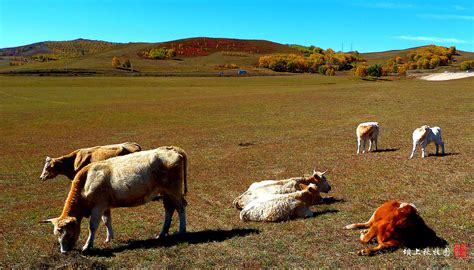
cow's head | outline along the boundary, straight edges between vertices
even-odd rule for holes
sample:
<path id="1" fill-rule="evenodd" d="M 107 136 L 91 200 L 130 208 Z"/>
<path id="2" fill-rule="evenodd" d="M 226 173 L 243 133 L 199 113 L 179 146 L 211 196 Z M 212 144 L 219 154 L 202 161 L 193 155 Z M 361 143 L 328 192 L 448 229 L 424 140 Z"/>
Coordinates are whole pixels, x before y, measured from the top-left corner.
<path id="1" fill-rule="evenodd" d="M 40 223 L 51 223 L 54 227 L 53 232 L 58 238 L 61 253 L 65 253 L 71 250 L 74 246 L 78 239 L 80 232 L 80 224 L 75 217 L 71 217 L 67 216 L 67 217 L 54 218 L 42 221 Z"/>
<path id="2" fill-rule="evenodd" d="M 312 183 L 305 188 L 305 189 L 310 195 L 307 202 L 308 203 L 312 205 L 318 203 L 322 200 L 322 196 L 321 198 L 320 193 L 318 190 L 318 186 L 316 184 Z"/>
<path id="3" fill-rule="evenodd" d="M 56 163 L 58 163 L 54 158 L 46 157 L 45 164 L 42 173 L 39 178 L 44 181 L 48 179 L 50 179 L 56 177 L 58 174 L 57 168 L 58 164 Z"/>
<path id="4" fill-rule="evenodd" d="M 325 176 L 325 174 L 327 171 L 327 170 L 323 172 L 316 171 L 314 168 L 313 173 L 313 177 L 315 180 L 319 192 L 328 193 L 331 189 L 331 187 L 327 180 Z"/>

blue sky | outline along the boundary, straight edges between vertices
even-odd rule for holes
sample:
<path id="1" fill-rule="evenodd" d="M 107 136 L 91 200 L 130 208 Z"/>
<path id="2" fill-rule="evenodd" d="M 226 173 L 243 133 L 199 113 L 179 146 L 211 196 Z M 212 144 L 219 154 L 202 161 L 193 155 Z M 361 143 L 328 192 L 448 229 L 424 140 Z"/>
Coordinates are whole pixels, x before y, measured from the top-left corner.
<path id="1" fill-rule="evenodd" d="M 79 38 L 95 39 L 116 42 L 158 42 L 190 37 L 223 37 L 249 39 L 264 39 L 286 44 L 316 45 L 320 47 L 341 50 L 343 43 L 345 52 L 351 48 L 361 52 L 380 51 L 405 48 L 428 44 L 455 46 L 461 50 L 474 51 L 474 1 L 419 1 L 415 0 L 409 1 L 291 1 L 225 0 L 191 1 L 187 0 L 171 1 L 132 0 L 128 1 L 54 0 L 0 0 L 0 48 L 18 46 L 46 40 L 69 40 Z"/>

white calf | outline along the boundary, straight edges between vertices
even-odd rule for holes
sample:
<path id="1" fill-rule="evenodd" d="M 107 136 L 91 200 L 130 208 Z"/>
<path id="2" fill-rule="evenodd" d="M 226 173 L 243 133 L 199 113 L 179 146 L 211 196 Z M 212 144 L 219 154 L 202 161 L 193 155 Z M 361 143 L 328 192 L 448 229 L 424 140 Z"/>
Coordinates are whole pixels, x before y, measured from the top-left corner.
<path id="1" fill-rule="evenodd" d="M 368 151 L 372 151 L 372 145 L 373 143 L 376 151 L 377 149 L 377 145 L 379 130 L 379 126 L 378 122 L 367 122 L 359 124 L 356 130 L 357 140 L 357 154 L 361 153 L 360 152 L 360 148 L 362 140 L 363 142 L 363 153 L 365 153 L 365 148 L 367 139 L 369 142 L 369 147 Z"/>
<path id="2" fill-rule="evenodd" d="M 426 147 L 429 143 L 434 142 L 436 146 L 436 154 L 438 154 L 439 149 L 439 145 L 441 145 L 442 149 L 443 156 L 445 152 L 444 143 L 441 136 L 441 129 L 438 127 L 434 127 L 432 128 L 426 125 L 421 127 L 414 130 L 413 135 L 413 147 L 412 152 L 409 158 L 413 158 L 418 143 L 421 146 L 422 156 L 423 159 L 425 156 L 425 151 Z"/>

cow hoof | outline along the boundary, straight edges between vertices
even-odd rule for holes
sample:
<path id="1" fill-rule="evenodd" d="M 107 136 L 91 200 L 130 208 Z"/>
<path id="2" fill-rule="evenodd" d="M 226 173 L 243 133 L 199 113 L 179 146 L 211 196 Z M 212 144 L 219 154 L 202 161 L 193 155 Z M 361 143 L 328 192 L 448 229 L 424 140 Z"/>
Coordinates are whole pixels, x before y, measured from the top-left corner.
<path id="1" fill-rule="evenodd" d="M 85 253 L 87 253 L 91 251 L 92 249 L 92 247 L 87 245 L 84 245 L 82 248 L 82 252 Z"/>
<path id="2" fill-rule="evenodd" d="M 369 252 L 364 249 L 365 250 L 361 250 L 357 252 L 357 255 L 362 256 L 368 256 L 369 254 Z"/>
<path id="3" fill-rule="evenodd" d="M 160 239 L 164 239 L 168 236 L 167 232 L 166 234 L 161 234 L 160 232 L 160 234 L 156 236 L 156 239 L 162 240 Z"/>

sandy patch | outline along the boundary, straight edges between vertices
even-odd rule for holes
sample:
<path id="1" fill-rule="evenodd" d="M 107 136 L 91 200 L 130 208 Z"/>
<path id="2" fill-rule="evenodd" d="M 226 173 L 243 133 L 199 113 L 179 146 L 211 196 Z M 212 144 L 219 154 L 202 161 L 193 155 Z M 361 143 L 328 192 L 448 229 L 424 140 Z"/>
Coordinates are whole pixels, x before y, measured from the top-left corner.
<path id="1" fill-rule="evenodd" d="M 474 73 L 472 72 L 466 73 L 468 72 L 463 72 L 461 73 L 442 73 L 432 74 L 425 76 L 419 78 L 421 79 L 431 81 L 441 81 L 457 79 L 465 78 L 474 76 Z"/>

